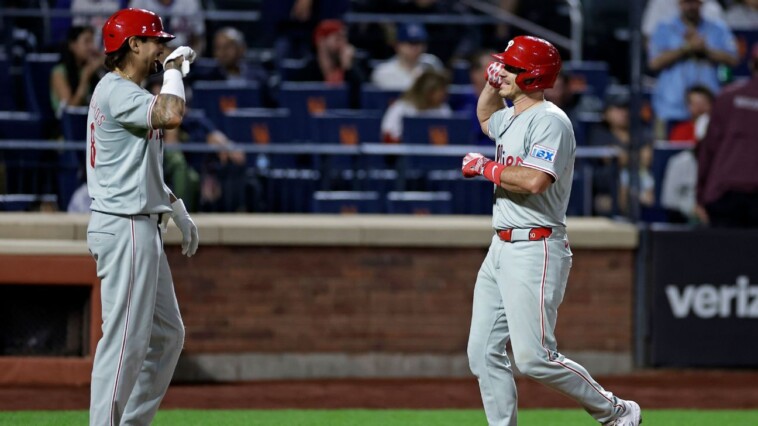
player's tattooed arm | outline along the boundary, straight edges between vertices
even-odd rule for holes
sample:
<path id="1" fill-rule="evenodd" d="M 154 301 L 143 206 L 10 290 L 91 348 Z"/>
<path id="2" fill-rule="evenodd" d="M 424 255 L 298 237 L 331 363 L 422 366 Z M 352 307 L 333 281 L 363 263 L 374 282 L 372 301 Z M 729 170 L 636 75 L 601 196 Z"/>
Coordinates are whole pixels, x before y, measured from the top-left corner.
<path id="1" fill-rule="evenodd" d="M 157 94 L 157 98 L 153 107 L 151 117 L 152 127 L 156 129 L 174 129 L 179 127 L 185 112 L 185 100 L 178 96 L 165 93 Z M 181 56 L 170 61 L 165 64 L 165 70 L 174 69 L 181 69 L 181 65 L 184 59 Z"/>
<path id="2" fill-rule="evenodd" d="M 169 94 L 158 94 L 151 114 L 151 121 L 153 129 L 175 129 L 181 124 L 185 109 L 185 101 L 177 96 Z"/>

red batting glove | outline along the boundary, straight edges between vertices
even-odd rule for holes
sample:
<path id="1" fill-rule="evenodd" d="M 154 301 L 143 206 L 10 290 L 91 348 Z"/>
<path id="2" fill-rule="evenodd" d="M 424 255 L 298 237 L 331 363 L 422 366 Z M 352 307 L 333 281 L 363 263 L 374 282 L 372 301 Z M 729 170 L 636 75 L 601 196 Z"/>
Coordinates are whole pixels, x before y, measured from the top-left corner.
<path id="1" fill-rule="evenodd" d="M 489 65 L 485 73 L 485 77 L 487 80 L 489 85 L 496 89 L 500 89 L 502 82 L 502 77 L 500 76 L 500 72 L 504 66 L 502 63 L 497 62 L 493 62 L 489 64 Z"/>
<path id="2" fill-rule="evenodd" d="M 463 158 L 462 167 L 462 173 L 465 178 L 472 178 L 478 175 L 481 175 L 500 187 L 501 181 L 501 172 L 504 166 L 483 156 L 482 154 L 476 153 L 469 153 Z"/>

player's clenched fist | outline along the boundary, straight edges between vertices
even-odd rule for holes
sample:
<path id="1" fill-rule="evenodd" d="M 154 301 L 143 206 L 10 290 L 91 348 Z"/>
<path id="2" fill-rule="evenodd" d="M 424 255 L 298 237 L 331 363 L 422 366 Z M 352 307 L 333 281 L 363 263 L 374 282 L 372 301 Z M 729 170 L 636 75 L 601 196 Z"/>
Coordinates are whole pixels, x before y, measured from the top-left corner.
<path id="1" fill-rule="evenodd" d="M 500 76 L 500 72 L 503 68 L 504 64 L 497 62 L 491 62 L 488 67 L 485 74 L 489 85 L 497 89 L 501 88 L 502 81 L 502 77 Z"/>
<path id="2" fill-rule="evenodd" d="M 184 59 L 181 62 L 181 68 L 182 76 L 186 77 L 190 70 L 190 64 L 193 63 L 196 57 L 194 50 L 187 46 L 180 46 L 167 56 L 163 64 L 165 69 L 167 63 L 181 57 Z"/>
<path id="3" fill-rule="evenodd" d="M 489 180 L 499 186 L 501 182 L 501 177 L 500 175 L 504 166 L 496 162 L 491 160 L 479 153 L 469 153 L 463 158 L 462 167 L 462 173 L 465 178 L 470 178 L 481 175 Z"/>

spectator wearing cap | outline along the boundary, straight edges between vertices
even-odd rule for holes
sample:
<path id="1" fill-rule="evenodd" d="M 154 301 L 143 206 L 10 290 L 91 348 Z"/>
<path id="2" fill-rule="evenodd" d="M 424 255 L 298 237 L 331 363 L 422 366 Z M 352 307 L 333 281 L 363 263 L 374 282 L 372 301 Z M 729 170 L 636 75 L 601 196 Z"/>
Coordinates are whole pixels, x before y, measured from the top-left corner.
<path id="1" fill-rule="evenodd" d="M 624 90 L 616 93 L 610 93 L 605 97 L 601 123 L 589 130 L 588 144 L 594 146 L 604 146 L 620 148 L 619 156 L 614 164 L 614 159 L 601 159 L 595 166 L 593 175 L 594 213 L 600 215 L 608 215 L 614 212 L 613 195 L 617 190 L 617 197 L 621 211 L 626 211 L 626 196 L 628 192 L 630 179 L 628 167 L 631 143 L 629 104 L 629 95 Z M 651 171 L 652 147 L 649 143 L 644 143 L 640 149 L 640 162 L 639 166 L 640 188 L 639 196 L 641 205 L 650 207 L 654 201 L 654 182 Z M 647 135 L 643 137 L 646 141 L 650 139 Z"/>
<path id="2" fill-rule="evenodd" d="M 710 120 L 706 134 L 698 149 L 697 212 L 702 221 L 716 227 L 732 227 L 753 228 L 758 227 L 758 175 L 755 171 L 755 166 L 758 162 L 758 126 L 754 125 L 758 122 L 758 42 L 752 46 L 750 66 L 752 77 L 748 81 L 728 87 L 715 98 Z"/>
<path id="3" fill-rule="evenodd" d="M 329 19 L 320 22 L 314 31 L 313 36 L 314 50 L 303 68 L 292 76 L 290 80 L 299 81 L 317 81 L 335 84 L 347 84 L 349 89 L 351 107 L 356 108 L 360 107 L 360 88 L 365 79 L 365 75 L 355 57 L 355 47 L 348 42 L 347 28 L 341 20 Z"/>
<path id="4" fill-rule="evenodd" d="M 404 24 L 398 24 L 396 33 L 395 48 L 396 54 L 387 61 L 380 64 L 374 69 L 371 78 L 371 82 L 380 88 L 403 91 L 408 89 L 416 78 L 425 70 L 430 69 L 443 70 L 444 66 L 440 60 L 435 56 L 426 52 L 427 33 L 425 27 L 418 23 L 408 23 Z"/>
<path id="5" fill-rule="evenodd" d="M 736 42 L 734 36 L 725 24 L 704 18 L 701 13 L 703 0 L 679 0 L 680 15 L 672 20 L 663 22 L 656 27 L 648 46 L 649 69 L 659 73 L 652 99 L 653 110 L 658 121 L 656 128 L 656 135 L 661 138 L 665 138 L 671 125 L 690 118 L 685 99 L 686 90 L 690 87 L 699 84 L 706 86 L 716 94 L 720 89 L 720 82 L 718 76 L 718 65 L 733 67 L 738 63 Z"/>

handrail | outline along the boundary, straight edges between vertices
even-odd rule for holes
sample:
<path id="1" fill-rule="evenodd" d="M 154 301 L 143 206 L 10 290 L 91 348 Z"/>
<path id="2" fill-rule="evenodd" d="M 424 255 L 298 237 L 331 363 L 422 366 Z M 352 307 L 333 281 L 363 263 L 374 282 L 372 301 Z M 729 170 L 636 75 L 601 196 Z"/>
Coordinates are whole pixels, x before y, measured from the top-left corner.
<path id="1" fill-rule="evenodd" d="M 398 155 L 421 156 L 462 156 L 474 150 L 482 151 L 483 146 L 477 145 L 447 145 L 443 146 L 419 144 L 399 144 L 365 143 L 357 145 L 298 143 L 266 144 L 236 143 L 231 150 L 255 154 L 285 154 L 356 155 Z M 27 150 L 45 150 L 82 151 L 87 148 L 87 144 L 82 141 L 18 140 L 0 140 L 0 149 Z M 168 150 L 177 150 L 185 152 L 204 153 L 225 152 L 231 149 L 223 146 L 213 145 L 202 142 L 186 142 L 178 144 L 167 144 L 163 146 Z M 598 158 L 612 158 L 619 155 L 619 149 L 615 147 L 604 147 L 577 147 L 576 157 L 585 159 Z"/>

